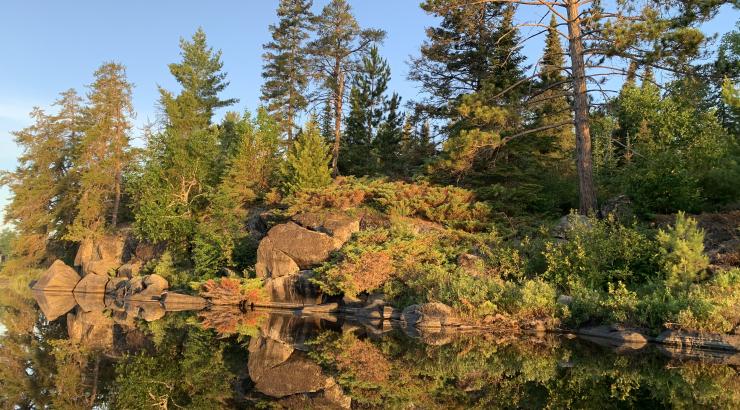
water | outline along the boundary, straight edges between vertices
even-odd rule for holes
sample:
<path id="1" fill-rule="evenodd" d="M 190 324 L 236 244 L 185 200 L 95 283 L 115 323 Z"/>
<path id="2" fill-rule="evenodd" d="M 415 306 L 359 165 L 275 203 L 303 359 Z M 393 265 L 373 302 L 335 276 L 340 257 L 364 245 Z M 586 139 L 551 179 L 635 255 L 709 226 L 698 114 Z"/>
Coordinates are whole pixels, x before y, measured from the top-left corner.
<path id="1" fill-rule="evenodd" d="M 132 316 L 155 318 L 149 306 L 86 312 L 78 306 L 48 322 L 32 298 L 3 291 L 0 297 L 0 321 L 8 330 L 0 339 L 0 408 L 218 409 L 223 408 L 391 408 L 412 409 L 461 408 L 602 408 L 740 408 L 739 357 L 699 351 L 689 355 L 652 346 L 637 350 L 617 349 L 587 340 L 551 335 L 464 334 L 406 332 L 390 324 L 364 323 L 337 316 L 298 316 L 287 312 L 265 311 L 242 312 L 232 307 L 200 312 L 174 312 L 148 322 Z"/>

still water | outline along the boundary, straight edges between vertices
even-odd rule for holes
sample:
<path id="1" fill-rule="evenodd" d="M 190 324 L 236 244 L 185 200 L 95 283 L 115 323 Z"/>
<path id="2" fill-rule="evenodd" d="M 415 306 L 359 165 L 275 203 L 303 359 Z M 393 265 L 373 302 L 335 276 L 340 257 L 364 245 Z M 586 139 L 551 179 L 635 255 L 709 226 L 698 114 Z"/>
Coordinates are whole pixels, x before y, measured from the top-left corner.
<path id="1" fill-rule="evenodd" d="M 617 349 L 589 340 L 550 335 L 517 335 L 422 333 L 405 331 L 389 323 L 360 322 L 337 316 L 302 316 L 277 311 L 247 311 L 226 307 L 199 312 L 160 312 L 156 306 L 141 305 L 97 310 L 95 304 L 78 304 L 63 297 L 42 301 L 49 320 L 32 297 L 5 290 L 0 295 L 0 322 L 8 329 L 0 338 L 0 407 L 10 409 L 52 408 L 57 409 L 163 409 L 282 408 L 290 409 L 373 408 L 429 409 L 566 408 L 740 408 L 740 361 L 738 357 L 704 352 L 686 354 L 651 346 L 641 349 Z"/>

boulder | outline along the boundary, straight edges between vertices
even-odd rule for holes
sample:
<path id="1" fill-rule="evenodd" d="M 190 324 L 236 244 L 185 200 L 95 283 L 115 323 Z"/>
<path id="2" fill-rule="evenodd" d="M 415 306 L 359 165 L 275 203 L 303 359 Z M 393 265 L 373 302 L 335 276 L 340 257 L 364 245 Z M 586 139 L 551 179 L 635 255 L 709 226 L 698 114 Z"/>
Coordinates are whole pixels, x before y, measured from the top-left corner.
<path id="1" fill-rule="evenodd" d="M 74 289 L 73 293 L 89 293 L 104 294 L 106 291 L 106 286 L 109 280 L 109 277 L 95 274 L 88 274 L 83 277 L 78 283 Z"/>
<path id="2" fill-rule="evenodd" d="M 337 247 L 341 247 L 345 242 L 349 240 L 354 233 L 360 230 L 360 219 L 343 213 L 309 212 L 294 215 L 293 221 L 306 228 L 315 231 L 325 233 L 336 239 Z"/>
<path id="3" fill-rule="evenodd" d="M 318 286 L 310 281 L 313 274 L 312 271 L 304 271 L 293 275 L 274 278 L 269 278 L 265 281 L 264 290 L 270 301 L 274 302 L 289 303 L 293 303 L 307 305 L 317 305 L 323 302 L 324 298 Z"/>
<path id="4" fill-rule="evenodd" d="M 589 221 L 587 216 L 575 214 L 570 214 L 562 217 L 552 231 L 552 235 L 557 238 L 563 239 L 567 239 L 570 231 L 575 227 L 581 225 L 589 226 Z"/>
<path id="5" fill-rule="evenodd" d="M 297 273 L 300 269 L 293 259 L 292 259 L 283 252 L 275 248 L 272 240 L 268 237 L 260 241 L 257 252 L 257 261 L 255 266 L 256 272 L 260 277 L 272 277 L 274 278 L 291 275 Z"/>
<path id="6" fill-rule="evenodd" d="M 253 380 L 262 378 L 266 371 L 288 360 L 295 349 L 291 346 L 285 343 L 280 342 L 270 338 L 261 336 L 251 338 L 249 346 L 249 352 L 248 369 L 250 376 Z"/>
<path id="7" fill-rule="evenodd" d="M 72 292 L 46 292 L 37 290 L 33 290 L 33 295 L 40 309 L 44 315 L 47 321 L 53 321 L 73 309 L 77 304 Z"/>
<path id="8" fill-rule="evenodd" d="M 274 227 L 268 232 L 268 236 L 274 248 L 284 253 L 289 257 L 302 269 L 307 269 L 323 262 L 329 258 L 330 253 L 338 248 L 334 239 L 326 234 L 309 230 L 300 226 L 292 221 L 288 223 L 279 225 Z"/>
<path id="9" fill-rule="evenodd" d="M 324 374 L 320 366 L 300 352 L 294 352 L 288 360 L 274 367 L 262 370 L 259 377 L 253 377 L 250 371 L 250 376 L 255 383 L 255 389 L 260 392 L 271 397 L 280 398 L 295 394 L 317 392 L 324 389 L 329 388 L 336 384 L 332 378 Z"/>
<path id="10" fill-rule="evenodd" d="M 165 316 L 166 312 L 165 308 L 159 303 L 142 303 L 140 306 L 139 314 L 138 316 L 145 321 L 150 322 L 158 320 Z"/>
<path id="11" fill-rule="evenodd" d="M 187 295 L 171 292 L 167 292 L 162 297 L 161 301 L 166 311 L 180 311 L 199 310 L 203 309 L 207 306 L 207 302 L 203 297 Z"/>
<path id="12" fill-rule="evenodd" d="M 131 261 L 127 263 L 120 266 L 117 271 L 117 277 L 124 278 L 131 278 L 139 275 L 140 272 L 143 265 L 141 261 L 135 260 L 136 261 Z"/>
<path id="13" fill-rule="evenodd" d="M 106 285 L 105 292 L 107 294 L 115 294 L 121 287 L 125 286 L 127 282 L 127 278 L 118 277 L 109 279 Z"/>
<path id="14" fill-rule="evenodd" d="M 427 327 L 436 328 L 447 326 L 456 326 L 461 324 L 459 319 L 452 308 L 442 303 L 435 302 L 418 305 L 412 305 L 405 308 L 401 314 L 401 320 L 408 326 L 413 326 L 423 328 Z"/>
<path id="15" fill-rule="evenodd" d="M 110 271 L 116 269 L 122 264 L 122 260 L 125 242 L 125 237 L 122 235 L 103 235 L 94 239 L 89 239 L 83 240 L 79 247 L 75 260 L 75 266 L 81 267 L 83 276 L 92 273 L 100 275 L 107 276 Z"/>
<path id="16" fill-rule="evenodd" d="M 557 303 L 561 305 L 570 306 L 573 302 L 573 297 L 568 295 L 560 294 L 557 299 Z"/>
<path id="17" fill-rule="evenodd" d="M 679 349 L 688 351 L 696 349 L 705 349 L 731 351 L 740 352 L 740 335 L 726 334 L 713 334 L 707 333 L 685 332 L 672 330 L 668 330 L 660 334 L 654 341 L 663 344 L 673 346 Z"/>
<path id="18" fill-rule="evenodd" d="M 577 334 L 610 340 L 612 344 L 621 345 L 637 345 L 642 346 L 646 345 L 649 341 L 648 337 L 638 331 L 629 329 L 622 329 L 611 326 L 599 326 L 587 328 L 579 329 Z"/>
<path id="19" fill-rule="evenodd" d="M 33 289 L 38 291 L 61 292 L 72 292 L 80 280 L 80 277 L 74 269 L 68 266 L 62 260 L 56 260 L 34 285 Z"/>
<path id="20" fill-rule="evenodd" d="M 158 289 L 160 293 L 168 289 L 168 281 L 160 275 L 155 274 L 151 274 L 143 277 L 143 284 L 147 289 L 151 288 Z"/>
<path id="21" fill-rule="evenodd" d="M 302 309 L 302 313 L 308 314 L 325 313 L 331 313 L 339 311 L 339 305 L 336 303 L 326 303 L 328 304 L 315 305 L 311 306 L 307 306 Z"/>
<path id="22" fill-rule="evenodd" d="M 76 302 L 82 312 L 102 312 L 105 308 L 105 294 L 99 293 L 88 293 L 76 292 L 73 294 Z"/>

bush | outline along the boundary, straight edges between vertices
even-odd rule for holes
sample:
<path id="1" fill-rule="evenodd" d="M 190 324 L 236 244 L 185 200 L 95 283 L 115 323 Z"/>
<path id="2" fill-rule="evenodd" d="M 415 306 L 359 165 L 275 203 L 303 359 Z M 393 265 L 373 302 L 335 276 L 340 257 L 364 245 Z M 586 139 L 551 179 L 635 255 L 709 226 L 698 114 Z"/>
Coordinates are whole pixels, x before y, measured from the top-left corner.
<path id="1" fill-rule="evenodd" d="M 544 254 L 547 266 L 544 276 L 563 289 L 570 290 L 580 281 L 591 289 L 607 290 L 609 284 L 620 281 L 629 284 L 642 283 L 655 278 L 655 272 L 659 271 L 655 259 L 655 243 L 633 226 L 623 226 L 611 215 L 601 221 L 593 217 L 583 220 L 574 217 L 566 233 L 568 240 L 563 242 L 550 241 L 546 246 Z"/>
<path id="2" fill-rule="evenodd" d="M 422 182 L 418 183 L 390 182 L 380 179 L 372 179 L 347 177 L 337 179 L 334 183 L 322 189 L 307 190 L 298 193 L 286 201 L 290 206 L 288 213 L 293 214 L 305 211 L 314 211 L 324 209 L 348 209 L 363 206 L 371 208 L 389 216 L 420 218 L 450 227 L 463 229 L 469 231 L 481 231 L 490 227 L 486 222 L 491 211 L 485 204 L 475 201 L 473 193 L 467 190 L 455 187 L 441 187 Z"/>
<path id="3" fill-rule="evenodd" d="M 704 232 L 698 228 L 696 220 L 687 216 L 682 212 L 678 212 L 674 226 L 658 232 L 657 240 L 660 245 L 660 256 L 662 269 L 666 276 L 668 286 L 685 286 L 693 282 L 703 279 L 703 275 L 709 264 L 708 258 L 704 253 Z"/>

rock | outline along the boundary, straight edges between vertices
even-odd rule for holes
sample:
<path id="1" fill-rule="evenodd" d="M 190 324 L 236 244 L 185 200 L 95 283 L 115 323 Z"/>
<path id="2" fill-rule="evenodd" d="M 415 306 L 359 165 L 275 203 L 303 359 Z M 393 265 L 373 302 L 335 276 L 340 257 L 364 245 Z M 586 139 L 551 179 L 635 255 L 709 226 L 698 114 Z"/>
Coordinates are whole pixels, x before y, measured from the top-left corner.
<path id="1" fill-rule="evenodd" d="M 44 315 L 47 321 L 53 321 L 73 309 L 77 304 L 73 294 L 71 291 L 63 292 L 46 292 L 37 290 L 33 290 L 33 295 L 40 309 Z"/>
<path id="2" fill-rule="evenodd" d="M 250 375 L 253 379 L 261 379 L 266 371 L 288 360 L 295 349 L 289 345 L 267 337 L 254 337 L 250 339 L 249 350 L 248 370 Z"/>
<path id="3" fill-rule="evenodd" d="M 638 345 L 642 346 L 647 344 L 649 340 L 647 336 L 637 331 L 628 329 L 618 329 L 611 326 L 595 326 L 597 327 L 584 328 L 577 331 L 578 335 L 583 335 L 610 340 L 617 345 L 627 344 L 632 345 Z"/>
<path id="4" fill-rule="evenodd" d="M 168 289 L 168 281 L 160 275 L 155 274 L 151 274 L 143 277 L 143 284 L 147 289 L 151 288 L 158 289 L 160 294 L 163 291 Z"/>
<path id="5" fill-rule="evenodd" d="M 106 286 L 109 280 L 109 277 L 95 274 L 88 274 L 83 277 L 78 283 L 72 292 L 77 293 L 87 293 L 104 294 L 106 291 Z"/>
<path id="6" fill-rule="evenodd" d="M 102 312 L 105 308 L 105 294 L 101 293 L 93 293 L 75 292 L 73 294 L 76 302 L 82 312 Z"/>
<path id="7" fill-rule="evenodd" d="M 458 256 L 457 261 L 457 265 L 466 272 L 470 274 L 476 275 L 480 275 L 483 271 L 484 267 L 484 263 L 482 258 L 476 255 L 468 253 L 463 253 Z"/>
<path id="8" fill-rule="evenodd" d="M 72 292 L 77 285 L 81 278 L 74 269 L 68 266 L 62 260 L 56 260 L 34 285 L 33 289 L 38 291 L 51 292 Z"/>
<path id="9" fill-rule="evenodd" d="M 332 213 L 308 212 L 296 215 L 292 218 L 295 222 L 304 227 L 311 230 L 325 233 L 336 239 L 339 248 L 351 238 L 352 234 L 360 230 L 360 222 L 359 218 L 352 217 L 343 213 Z"/>
<path id="10" fill-rule="evenodd" d="M 400 320 L 402 312 L 401 311 L 390 306 L 384 306 L 382 312 L 383 319 Z"/>
<path id="11" fill-rule="evenodd" d="M 140 272 L 143 265 L 141 261 L 135 260 L 136 261 L 129 262 L 120 266 L 117 271 L 117 277 L 124 278 L 131 278 L 139 275 Z"/>
<path id="12" fill-rule="evenodd" d="M 572 296 L 564 295 L 559 295 L 557 299 L 557 303 L 563 305 L 567 306 L 571 305 L 573 301 L 573 297 Z"/>
<path id="13" fill-rule="evenodd" d="M 669 330 L 660 334 L 655 340 L 656 342 L 676 347 L 682 350 L 690 351 L 696 349 L 705 349 L 729 351 L 733 351 L 740 352 L 740 336 L 727 334 L 711 334 L 707 333 L 703 334 L 694 332 L 685 332 Z"/>
<path id="14" fill-rule="evenodd" d="M 129 294 L 125 296 L 125 302 L 145 302 L 160 301 L 162 294 L 162 290 L 155 286 L 144 288 L 144 289 L 138 292 Z"/>
<path id="15" fill-rule="evenodd" d="M 284 253 L 289 257 L 302 269 L 307 269 L 320 263 L 328 259 L 332 251 L 338 249 L 333 238 L 323 233 L 312 231 L 302 227 L 295 223 L 289 221 L 289 223 L 278 225 L 274 227 L 269 231 L 267 236 L 271 241 L 274 248 Z"/>
<path id="16" fill-rule="evenodd" d="M 164 307 L 159 303 L 144 303 L 140 305 L 139 315 L 138 316 L 145 321 L 150 322 L 158 320 L 165 316 L 166 312 Z"/>
<path id="17" fill-rule="evenodd" d="M 173 292 L 167 292 L 162 296 L 161 301 L 166 311 L 178 311 L 201 310 L 207 306 L 207 302 L 203 297 L 187 295 Z"/>
<path id="18" fill-rule="evenodd" d="M 311 270 L 298 273 L 293 275 L 274 278 L 269 278 L 265 281 L 264 290 L 270 301 L 286 303 L 294 303 L 306 305 L 317 305 L 323 303 L 324 297 L 318 286 L 310 281 L 313 273 Z"/>
<path id="19" fill-rule="evenodd" d="M 104 315 L 102 311 L 95 311 L 85 312 L 78 310 L 74 313 L 67 314 L 67 326 L 70 340 L 78 344 L 88 348 L 99 349 L 105 349 L 111 347 L 113 343 L 113 323 L 112 319 Z"/>
<path id="20" fill-rule="evenodd" d="M 295 394 L 316 392 L 328 388 L 332 387 L 335 383 L 333 379 L 323 374 L 321 367 L 310 359 L 306 358 L 304 354 L 294 352 L 288 360 L 274 367 L 269 368 L 262 371 L 259 378 L 252 377 L 251 371 L 250 375 L 255 383 L 255 389 L 271 397 L 280 398 Z"/>
<path id="21" fill-rule="evenodd" d="M 107 283 L 106 285 L 105 292 L 107 294 L 115 294 L 119 288 L 124 287 L 127 282 L 127 278 L 117 277 L 115 278 L 110 278 Z"/>
<path id="22" fill-rule="evenodd" d="M 569 233 L 574 227 L 582 225 L 587 226 L 591 225 L 590 224 L 587 216 L 575 214 L 570 214 L 562 217 L 552 231 L 552 235 L 557 238 L 567 239 Z"/>
<path id="23" fill-rule="evenodd" d="M 83 276 L 92 273 L 104 276 L 107 276 L 109 272 L 121 266 L 125 242 L 125 237 L 122 235 L 103 235 L 94 239 L 89 239 L 83 240 L 79 247 L 75 260 L 75 266 L 81 267 Z"/>
<path id="24" fill-rule="evenodd" d="M 311 306 L 307 306 L 302 309 L 302 312 L 307 314 L 318 313 L 330 313 L 339 311 L 339 305 L 336 303 L 327 303 L 329 304 L 324 304 Z"/>
<path id="25" fill-rule="evenodd" d="M 257 273 L 259 277 L 271 277 L 275 278 L 284 276 L 288 276 L 297 273 L 300 269 L 296 262 L 283 252 L 275 248 L 270 238 L 263 238 L 258 247 L 257 254 L 257 261 L 255 267 Z"/>
<path id="26" fill-rule="evenodd" d="M 412 305 L 405 308 L 401 314 L 401 320 L 408 326 L 423 327 L 430 327 L 437 328 L 445 326 L 456 326 L 461 323 L 459 319 L 452 308 L 442 303 L 435 302 L 433 303 L 427 303 L 420 305 Z"/>

